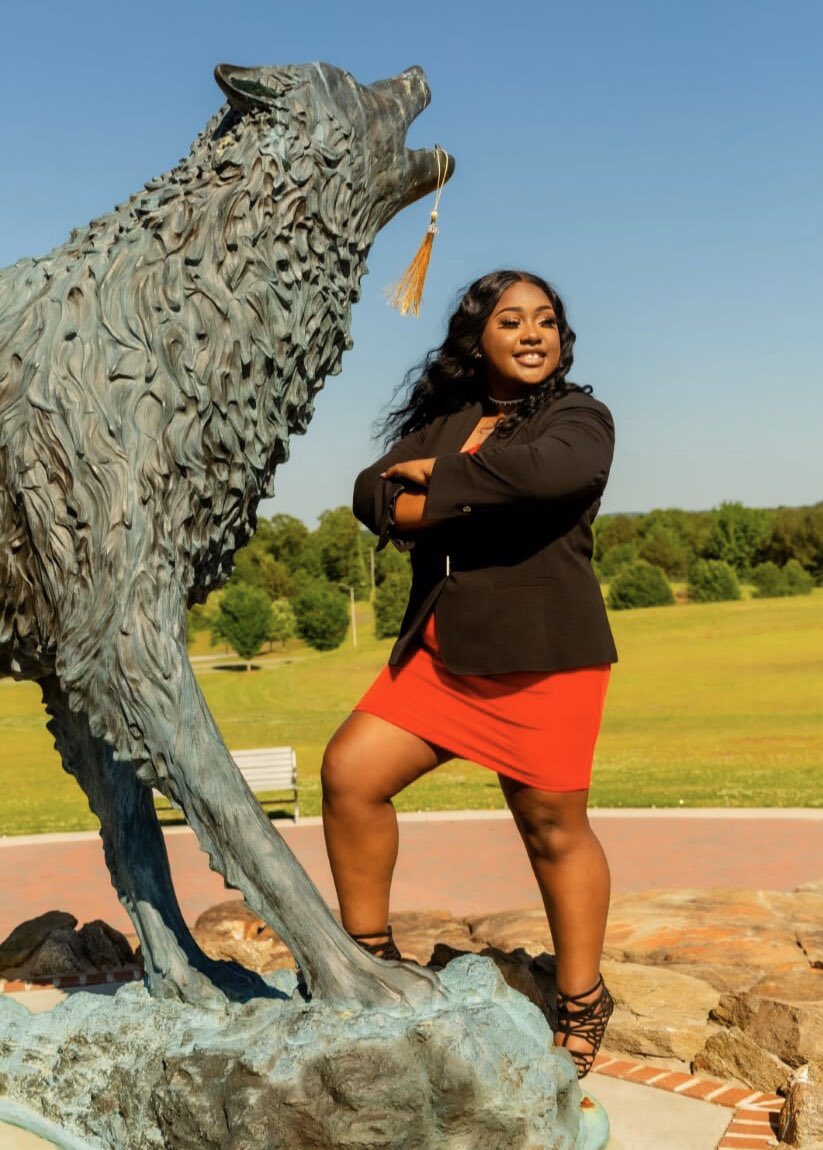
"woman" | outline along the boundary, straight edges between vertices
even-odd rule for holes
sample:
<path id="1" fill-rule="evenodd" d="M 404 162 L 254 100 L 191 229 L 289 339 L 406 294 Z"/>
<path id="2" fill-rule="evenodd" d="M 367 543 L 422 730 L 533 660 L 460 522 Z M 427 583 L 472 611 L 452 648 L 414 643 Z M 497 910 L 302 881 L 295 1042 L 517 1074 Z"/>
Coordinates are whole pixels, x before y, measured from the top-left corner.
<path id="1" fill-rule="evenodd" d="M 390 799 L 409 784 L 453 756 L 471 759 L 494 770 L 525 845 L 545 906 L 556 953 L 558 1025 L 555 1042 L 568 1048 L 582 1077 L 591 1068 L 613 1005 L 598 971 L 609 899 L 609 873 L 602 847 L 589 827 L 586 810 L 591 765 L 614 648 L 599 588 L 591 567 L 592 525 L 607 478 L 614 445 L 610 413 L 584 389 L 567 382 L 575 337 L 557 293 L 540 276 L 500 270 L 470 285 L 451 318 L 445 343 L 428 356 L 404 403 L 385 421 L 394 446 L 357 478 L 353 511 L 380 539 L 411 547 L 413 583 L 401 632 L 386 668 L 331 740 L 322 768 L 324 832 L 344 926 L 365 948 L 383 958 L 400 958 L 388 924 L 390 885 L 398 847 L 397 819 Z"/>

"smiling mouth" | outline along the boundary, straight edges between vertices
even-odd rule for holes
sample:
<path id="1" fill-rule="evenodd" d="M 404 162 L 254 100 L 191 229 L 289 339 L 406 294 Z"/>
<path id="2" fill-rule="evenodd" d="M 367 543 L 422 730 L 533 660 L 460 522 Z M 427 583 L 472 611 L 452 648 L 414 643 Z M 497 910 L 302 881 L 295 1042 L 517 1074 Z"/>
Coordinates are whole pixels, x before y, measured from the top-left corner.
<path id="1" fill-rule="evenodd" d="M 523 366 L 530 367 L 542 366 L 545 361 L 545 357 L 544 353 L 538 352 L 527 352 L 518 354 L 514 356 L 515 360 Z"/>

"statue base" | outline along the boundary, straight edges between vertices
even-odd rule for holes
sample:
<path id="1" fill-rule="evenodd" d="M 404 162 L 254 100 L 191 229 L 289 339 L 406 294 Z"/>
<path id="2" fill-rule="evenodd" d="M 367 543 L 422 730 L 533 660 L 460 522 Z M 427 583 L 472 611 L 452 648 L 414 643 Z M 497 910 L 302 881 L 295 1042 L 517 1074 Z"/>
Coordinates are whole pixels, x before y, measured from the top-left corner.
<path id="1" fill-rule="evenodd" d="M 601 1150 L 608 1143 L 608 1122 L 602 1108 L 580 1091 L 570 1057 L 552 1046 L 552 1034 L 540 1010 L 508 987 L 490 960 L 471 955 L 453 961 L 440 975 L 447 996 L 424 1012 L 345 1012 L 300 998 L 292 972 L 279 972 L 266 980 L 289 997 L 281 1001 L 259 1000 L 213 1012 L 177 1002 L 153 1000 L 139 984 L 125 985 L 113 997 L 78 992 L 46 1014 L 32 1015 L 18 1003 L 0 998 L 0 1117 L 74 1150 L 318 1150 Z"/>

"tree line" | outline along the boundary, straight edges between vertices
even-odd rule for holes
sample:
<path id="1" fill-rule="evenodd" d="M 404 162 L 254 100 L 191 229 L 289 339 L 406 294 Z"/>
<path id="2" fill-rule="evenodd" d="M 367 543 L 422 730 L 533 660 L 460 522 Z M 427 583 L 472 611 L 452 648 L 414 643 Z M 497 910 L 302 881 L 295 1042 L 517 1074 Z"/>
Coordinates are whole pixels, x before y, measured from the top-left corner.
<path id="1" fill-rule="evenodd" d="M 804 594 L 823 584 L 823 503 L 798 508 L 756 509 L 737 502 L 725 502 L 709 512 L 690 512 L 679 509 L 660 509 L 638 515 L 606 515 L 595 521 L 594 567 L 601 582 L 609 584 L 608 603 L 613 609 L 675 602 L 671 582 L 685 582 L 689 600 L 699 602 L 739 599 L 743 583 L 752 585 L 757 598 Z"/>
<path id="2" fill-rule="evenodd" d="M 299 519 L 286 513 L 260 520 L 253 540 L 236 555 L 234 570 L 227 585 L 189 613 L 189 630 L 208 629 L 214 640 L 229 644 L 243 659 L 252 660 L 267 644 L 284 644 L 296 635 L 318 650 L 330 650 L 341 644 L 349 627 L 351 602 L 372 598 L 375 610 L 375 631 L 378 639 L 398 634 L 411 582 L 408 555 L 390 546 L 376 553 L 374 537 L 363 529 L 347 506 L 325 511 L 313 532 Z M 701 602 L 740 598 L 741 583 L 753 584 L 757 596 L 802 594 L 823 583 L 823 502 L 808 507 L 760 509 L 729 501 L 705 513 L 663 508 L 642 514 L 616 514 L 599 516 L 594 525 L 594 567 L 613 609 L 674 603 L 673 583 L 685 583 L 689 600 Z"/>

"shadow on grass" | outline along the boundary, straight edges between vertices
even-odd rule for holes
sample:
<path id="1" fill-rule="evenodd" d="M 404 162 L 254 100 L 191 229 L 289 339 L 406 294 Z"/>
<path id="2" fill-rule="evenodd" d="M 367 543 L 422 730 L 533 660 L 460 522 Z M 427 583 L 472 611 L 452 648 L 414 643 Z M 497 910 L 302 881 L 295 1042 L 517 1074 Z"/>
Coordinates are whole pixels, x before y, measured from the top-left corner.
<path id="1" fill-rule="evenodd" d="M 188 825 L 184 814 L 180 809 L 165 807 L 155 810 L 158 820 L 162 826 L 181 825 Z M 269 801 L 264 801 L 261 805 L 270 821 L 274 822 L 279 820 L 294 822 L 293 811 L 287 808 L 275 807 L 270 807 Z"/>

